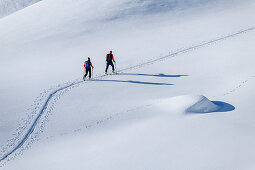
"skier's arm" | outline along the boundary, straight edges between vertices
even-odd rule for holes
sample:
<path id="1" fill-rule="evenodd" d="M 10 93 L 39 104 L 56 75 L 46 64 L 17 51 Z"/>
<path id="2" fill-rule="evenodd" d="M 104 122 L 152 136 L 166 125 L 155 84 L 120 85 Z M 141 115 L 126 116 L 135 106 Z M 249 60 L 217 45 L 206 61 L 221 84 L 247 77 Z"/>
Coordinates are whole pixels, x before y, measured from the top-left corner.
<path id="1" fill-rule="evenodd" d="M 92 62 L 90 62 L 90 64 L 93 70 L 93 68 L 94 68 L 92 64 Z"/>
<path id="2" fill-rule="evenodd" d="M 113 62 L 115 62 L 114 57 L 112 54 L 112 58 Z"/>

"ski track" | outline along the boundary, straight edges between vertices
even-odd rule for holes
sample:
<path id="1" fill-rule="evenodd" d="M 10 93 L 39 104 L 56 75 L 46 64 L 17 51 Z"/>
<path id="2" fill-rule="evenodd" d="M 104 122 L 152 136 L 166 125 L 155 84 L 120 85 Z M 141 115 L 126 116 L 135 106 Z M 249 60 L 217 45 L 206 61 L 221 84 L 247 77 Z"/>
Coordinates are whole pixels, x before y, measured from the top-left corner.
<path id="1" fill-rule="evenodd" d="M 35 118 L 30 127 L 21 139 L 18 142 L 18 139 L 22 132 L 19 132 L 16 134 L 17 136 L 10 140 L 8 140 L 7 146 L 2 149 L 2 153 L 6 152 L 0 159 L 0 167 L 5 166 L 6 162 L 11 160 L 18 155 L 21 154 L 23 150 L 28 149 L 33 142 L 38 137 L 39 133 L 43 132 L 42 128 L 45 126 L 45 122 L 48 121 L 48 117 L 50 113 L 54 108 L 54 105 L 61 95 L 68 91 L 72 88 L 78 87 L 80 85 L 88 82 L 79 80 L 81 79 L 77 79 L 72 82 L 67 82 L 62 88 L 58 84 L 58 88 L 53 91 L 49 93 L 49 90 L 44 92 L 39 100 L 41 102 L 45 94 L 49 94 L 45 101 L 42 105 L 36 117 L 35 115 L 39 107 L 39 103 L 34 105 L 37 105 L 31 113 L 32 115 L 29 119 Z M 177 56 L 178 55 L 193 51 L 194 50 L 228 39 L 255 30 L 255 27 L 249 27 L 251 28 L 241 30 L 237 32 L 220 37 L 209 41 L 205 41 L 198 44 L 186 48 L 182 48 L 170 53 L 167 55 L 155 58 L 149 60 L 136 65 L 127 67 L 128 68 L 119 69 L 118 72 L 123 72 L 129 70 L 137 69 L 154 63 L 160 61 Z M 37 133 L 33 137 L 32 135 L 40 120 L 42 116 L 46 111 L 47 114 L 42 122 Z M 25 121 L 25 126 L 18 128 L 24 130 L 28 125 L 29 121 Z M 106 76 L 100 75 L 96 75 L 95 79 L 102 79 Z M 31 138 L 31 141 L 27 143 L 26 147 L 22 146 L 29 140 L 27 139 Z M 106 120 L 112 119 L 112 116 L 104 118 Z M 19 148 L 22 151 L 15 153 Z M 95 125 L 90 125 L 85 127 L 88 128 Z M 96 124 L 102 123 L 101 121 L 97 121 Z M 10 151 L 6 151 L 11 148 L 9 147 L 14 147 Z M 254 76 L 250 77 L 254 79 Z M 14 155 L 12 158 L 8 158 Z M 15 142 L 17 143 L 15 147 Z"/>

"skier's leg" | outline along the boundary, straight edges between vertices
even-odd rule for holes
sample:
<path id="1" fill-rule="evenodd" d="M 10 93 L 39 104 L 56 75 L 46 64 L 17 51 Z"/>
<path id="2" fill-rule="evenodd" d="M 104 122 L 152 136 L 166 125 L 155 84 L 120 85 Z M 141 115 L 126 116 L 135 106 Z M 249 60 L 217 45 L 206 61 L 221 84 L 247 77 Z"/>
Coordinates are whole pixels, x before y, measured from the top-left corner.
<path id="1" fill-rule="evenodd" d="M 112 61 L 111 60 L 110 65 L 112 66 L 112 70 L 114 73 L 114 65 Z"/>
<path id="2" fill-rule="evenodd" d="M 86 74 L 83 76 L 86 77 L 87 75 L 89 70 L 86 68 Z"/>
<path id="3" fill-rule="evenodd" d="M 105 72 L 106 74 L 109 66 L 109 62 L 107 62 Z"/>
<path id="4" fill-rule="evenodd" d="M 85 75 L 83 77 L 84 82 L 85 80 L 85 79 L 88 73 L 88 69 L 85 69 Z"/>
<path id="5" fill-rule="evenodd" d="M 89 78 L 91 78 L 91 68 L 88 69 L 89 73 Z"/>

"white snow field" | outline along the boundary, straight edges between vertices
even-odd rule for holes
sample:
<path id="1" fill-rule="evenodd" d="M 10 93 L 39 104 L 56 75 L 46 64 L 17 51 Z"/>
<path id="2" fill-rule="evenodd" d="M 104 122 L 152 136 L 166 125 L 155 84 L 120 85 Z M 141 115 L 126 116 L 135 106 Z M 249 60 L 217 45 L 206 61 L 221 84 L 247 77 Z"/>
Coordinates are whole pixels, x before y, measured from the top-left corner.
<path id="1" fill-rule="evenodd" d="M 132 170 L 170 170 L 216 170 L 255 170 L 255 103 L 255 47 L 255 1 L 251 0 L 119 0 L 44 0 L 33 5 L 13 13 L 0 19 L 0 157 L 0 170 L 26 170 L 30 169 L 43 170 L 85 170 Z M 107 76 L 103 76 L 105 65 L 105 56 L 111 49 L 117 62 L 117 74 Z M 95 67 L 92 80 L 83 82 L 82 77 L 84 73 L 83 63 L 88 56 Z M 12 9 L 7 6 L 0 5 L 1 13 Z"/>

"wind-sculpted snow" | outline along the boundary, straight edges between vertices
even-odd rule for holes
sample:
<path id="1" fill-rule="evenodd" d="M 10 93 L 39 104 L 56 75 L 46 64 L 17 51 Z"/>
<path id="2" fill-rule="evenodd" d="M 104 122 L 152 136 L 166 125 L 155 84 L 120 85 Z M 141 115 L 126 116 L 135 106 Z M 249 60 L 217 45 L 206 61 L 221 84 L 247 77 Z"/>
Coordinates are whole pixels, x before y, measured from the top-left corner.
<path id="1" fill-rule="evenodd" d="M 120 10 L 118 10 L 108 19 L 116 19 L 129 16 L 151 14 L 169 12 L 179 12 L 188 10 L 192 8 L 198 8 L 201 6 L 212 4 L 221 4 L 223 3 L 228 4 L 232 4 L 239 1 L 240 0 L 226 0 L 222 1 L 218 0 L 159 0 L 161 1 L 155 0 L 137 0 L 135 1 L 131 0 L 127 0 L 123 2 L 122 1 Z M 43 1 L 41 0 L 0 0 L 0 18 L 2 18 L 23 9 L 38 2 Z M 76 3 L 77 2 L 72 1 L 71 3 Z M 90 5 L 90 2 L 86 3 Z M 66 3 L 70 3 L 70 2 L 67 1 Z"/>
<path id="2" fill-rule="evenodd" d="M 74 88 L 87 83 L 93 83 L 93 81 L 84 82 L 79 79 L 76 80 L 63 85 L 59 85 L 55 88 L 50 89 L 43 92 L 34 103 L 32 111 L 30 111 L 28 119 L 24 121 L 18 129 L 13 139 L 7 141 L 7 145 L 1 149 L 0 166 L 5 165 L 9 161 L 13 159 L 31 146 L 31 144 L 38 140 L 39 135 L 43 132 L 50 115 L 51 115 L 56 105 L 56 103 L 62 95 Z M 250 32 L 255 30 L 255 27 L 251 27 L 246 29 L 245 29 L 211 40 L 202 42 L 198 44 L 188 47 L 177 50 L 166 55 L 162 57 L 157 57 L 139 64 L 125 68 L 119 69 L 116 71 L 121 72 L 136 69 L 153 64 L 159 61 L 163 61 L 166 59 L 180 55 L 215 43 L 232 38 L 239 35 Z M 203 98 L 205 104 L 210 107 L 205 110 L 201 111 L 206 112 L 214 111 L 219 109 L 214 106 L 220 103 L 210 103 L 209 100 L 204 100 L 206 98 Z M 102 75 L 96 75 L 94 79 L 98 80 L 106 78 Z M 195 110 L 200 111 L 201 105 L 197 105 L 191 109 Z M 103 120 L 97 122 L 99 122 L 107 120 L 112 118 L 111 117 L 108 117 Z"/>
<path id="3" fill-rule="evenodd" d="M 207 98 L 205 96 L 199 95 L 198 96 L 194 96 L 195 101 L 194 104 L 193 104 L 189 107 L 186 109 L 187 114 L 188 113 L 206 113 L 215 112 L 221 109 L 220 106 L 211 101 Z"/>
<path id="4" fill-rule="evenodd" d="M 0 0 L 0 18 L 5 17 L 5 16 L 10 15 L 10 14 L 27 7 L 31 5 L 40 1 L 42 0 Z"/>
<path id="5" fill-rule="evenodd" d="M 215 4 L 224 4 L 222 3 L 228 4 L 232 4 L 236 2 L 238 2 L 238 0 L 226 0 L 222 1 L 218 0 L 158 0 L 138 0 L 134 1 L 128 1 L 122 4 L 123 6 L 119 12 L 118 10 L 116 14 L 109 19 L 118 19 L 123 17 L 139 15 L 145 15 L 170 12 L 171 13 L 180 13 L 184 11 L 188 11 L 189 9 L 196 8 L 214 3 Z"/>
<path id="6" fill-rule="evenodd" d="M 196 114 L 203 114 L 217 112 L 225 112 L 232 111 L 236 108 L 230 104 L 224 102 L 218 101 L 211 101 L 206 97 L 202 95 L 181 95 L 183 96 L 178 96 L 165 99 L 161 101 L 157 102 L 157 105 L 162 109 L 170 113 L 177 113 Z"/>
<path id="7" fill-rule="evenodd" d="M 175 112 L 180 113 L 178 112 L 197 113 L 207 113 L 214 112 L 220 109 L 220 107 L 215 104 L 208 99 L 204 96 L 200 95 L 181 95 L 183 96 L 170 97 L 172 98 L 165 99 L 159 103 L 158 105 L 165 110 L 171 112 Z"/>

